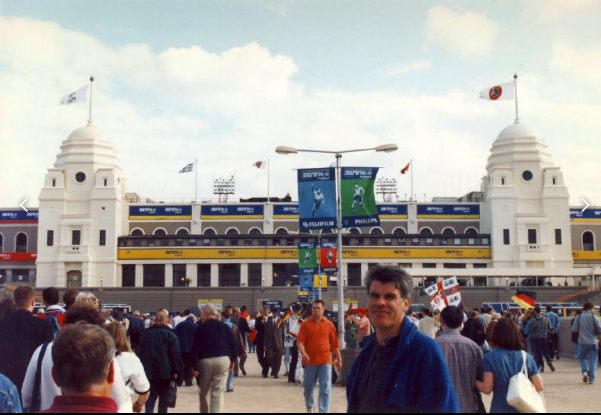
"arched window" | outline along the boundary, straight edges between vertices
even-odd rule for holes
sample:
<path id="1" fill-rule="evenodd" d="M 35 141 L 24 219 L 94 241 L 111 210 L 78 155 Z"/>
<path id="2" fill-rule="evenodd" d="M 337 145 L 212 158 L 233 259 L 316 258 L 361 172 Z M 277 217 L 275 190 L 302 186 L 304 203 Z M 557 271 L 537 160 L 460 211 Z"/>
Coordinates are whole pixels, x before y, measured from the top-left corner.
<path id="1" fill-rule="evenodd" d="M 231 228 L 227 230 L 226 233 L 227 236 L 235 236 L 239 235 L 239 231 L 235 228 Z"/>
<path id="2" fill-rule="evenodd" d="M 395 228 L 393 231 L 393 235 L 398 236 L 396 237 L 401 237 L 406 235 L 406 231 L 402 228 L 398 227 L 400 228 Z"/>
<path id="3" fill-rule="evenodd" d="M 420 235 L 425 236 L 432 236 L 433 234 L 432 230 L 429 228 L 422 228 L 419 233 Z"/>
<path id="4" fill-rule="evenodd" d="M 375 236 L 383 235 L 383 231 L 379 228 L 372 228 L 370 232 L 371 235 L 377 235 Z"/>
<path id="5" fill-rule="evenodd" d="M 184 228 L 181 228 L 177 230 L 176 235 L 179 236 L 188 236 L 189 234 L 189 233 L 188 229 Z"/>
<path id="6" fill-rule="evenodd" d="M 131 236 L 143 236 L 144 234 L 144 233 L 141 229 L 137 228 L 133 230 L 132 229 Z"/>
<path id="7" fill-rule="evenodd" d="M 361 233 L 361 231 L 357 228 L 350 228 L 349 231 L 350 234 L 353 235 L 360 235 Z"/>
<path id="8" fill-rule="evenodd" d="M 278 228 L 275 233 L 276 235 L 280 236 L 284 236 L 288 235 L 288 231 L 287 229 L 282 227 L 283 228 Z"/>
<path id="9" fill-rule="evenodd" d="M 27 235 L 24 233 L 18 233 L 16 237 L 16 252 L 27 252 Z"/>
<path id="10" fill-rule="evenodd" d="M 162 228 L 156 228 L 153 233 L 154 236 L 166 236 L 167 234 L 166 230 Z"/>
<path id="11" fill-rule="evenodd" d="M 216 234 L 215 230 L 211 228 L 208 228 L 204 230 L 203 233 L 204 236 L 208 236 L 210 237 L 212 236 L 216 236 Z"/>
<path id="12" fill-rule="evenodd" d="M 594 251 L 595 247 L 594 234 L 590 231 L 585 231 L 582 235 L 582 249 L 585 251 Z"/>
<path id="13" fill-rule="evenodd" d="M 260 229 L 258 228 L 253 228 L 249 230 L 249 235 L 254 236 L 260 236 L 262 233 Z"/>
<path id="14" fill-rule="evenodd" d="M 478 235 L 478 231 L 474 228 L 472 227 L 470 227 L 465 230 L 465 235 L 470 236 L 476 236 Z"/>
<path id="15" fill-rule="evenodd" d="M 442 234 L 444 236 L 454 236 L 456 233 L 454 229 L 450 227 L 448 227 L 443 229 Z"/>

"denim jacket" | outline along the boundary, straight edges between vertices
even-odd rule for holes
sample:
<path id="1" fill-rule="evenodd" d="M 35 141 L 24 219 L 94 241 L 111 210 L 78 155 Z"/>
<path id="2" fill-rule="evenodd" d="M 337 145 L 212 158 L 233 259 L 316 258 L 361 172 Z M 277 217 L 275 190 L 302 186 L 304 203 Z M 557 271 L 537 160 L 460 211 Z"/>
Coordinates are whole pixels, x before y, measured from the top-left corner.
<path id="1" fill-rule="evenodd" d="M 18 392 L 16 386 L 4 375 L 0 374 L 0 413 L 21 413 L 22 409 Z"/>

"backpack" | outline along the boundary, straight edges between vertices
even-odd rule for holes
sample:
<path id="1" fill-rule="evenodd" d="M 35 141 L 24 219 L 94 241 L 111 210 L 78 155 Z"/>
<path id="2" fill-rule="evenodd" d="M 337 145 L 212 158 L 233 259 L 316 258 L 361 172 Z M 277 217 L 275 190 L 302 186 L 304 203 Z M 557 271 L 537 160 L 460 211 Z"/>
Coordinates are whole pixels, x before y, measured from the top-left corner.
<path id="1" fill-rule="evenodd" d="M 63 328 L 64 324 L 64 312 L 56 310 L 58 311 L 49 311 L 42 314 L 38 315 L 38 318 L 48 321 L 52 327 L 55 338 L 59 330 Z"/>

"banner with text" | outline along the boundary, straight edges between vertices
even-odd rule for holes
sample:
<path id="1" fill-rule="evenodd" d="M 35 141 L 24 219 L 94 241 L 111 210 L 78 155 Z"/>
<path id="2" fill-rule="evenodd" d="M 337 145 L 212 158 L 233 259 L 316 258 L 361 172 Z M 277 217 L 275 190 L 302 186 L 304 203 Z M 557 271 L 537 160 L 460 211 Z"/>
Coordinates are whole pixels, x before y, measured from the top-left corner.
<path id="1" fill-rule="evenodd" d="M 318 263 L 317 252 L 315 247 L 314 242 L 300 242 L 298 246 L 299 258 L 299 273 L 317 273 Z"/>
<path id="2" fill-rule="evenodd" d="M 375 198 L 374 189 L 375 180 L 379 169 L 368 167 L 345 167 L 341 169 L 342 217 L 342 224 L 344 228 L 357 227 L 366 227 L 379 226 L 380 222 Z"/>
<path id="3" fill-rule="evenodd" d="M 462 300 L 459 283 L 456 277 L 452 277 L 425 288 L 426 294 L 430 296 L 431 301 L 431 305 L 434 310 L 439 310 L 441 311 L 449 305 L 458 306 L 461 304 Z"/>
<path id="4" fill-rule="evenodd" d="M 306 232 L 310 230 L 324 230 L 336 228 L 337 224 L 336 219 L 336 193 L 335 168 L 316 168 L 314 169 L 298 169 L 299 220 L 299 227 L 301 232 Z"/>
<path id="5" fill-rule="evenodd" d="M 321 271 L 326 272 L 336 272 L 337 268 L 337 263 L 338 255 L 337 244 L 333 242 L 322 242 L 320 249 L 320 263 Z"/>

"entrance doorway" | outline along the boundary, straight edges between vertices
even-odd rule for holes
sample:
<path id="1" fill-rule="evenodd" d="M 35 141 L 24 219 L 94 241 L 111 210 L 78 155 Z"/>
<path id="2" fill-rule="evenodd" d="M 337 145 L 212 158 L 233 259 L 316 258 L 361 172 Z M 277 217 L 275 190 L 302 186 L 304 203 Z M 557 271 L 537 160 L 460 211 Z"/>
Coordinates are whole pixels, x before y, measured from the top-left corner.
<path id="1" fill-rule="evenodd" d="M 67 273 L 67 288 L 81 288 L 82 286 L 82 272 L 80 271 L 70 271 L 68 272 Z"/>

